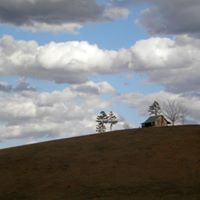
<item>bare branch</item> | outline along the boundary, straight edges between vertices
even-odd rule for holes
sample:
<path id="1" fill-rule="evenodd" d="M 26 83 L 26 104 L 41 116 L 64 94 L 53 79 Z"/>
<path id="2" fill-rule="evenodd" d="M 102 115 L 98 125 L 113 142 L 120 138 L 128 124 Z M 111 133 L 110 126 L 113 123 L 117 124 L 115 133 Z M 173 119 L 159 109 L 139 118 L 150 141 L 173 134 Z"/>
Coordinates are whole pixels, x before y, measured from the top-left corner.
<path id="1" fill-rule="evenodd" d="M 178 101 L 174 100 L 167 100 L 167 102 L 164 102 L 163 105 L 163 109 L 162 109 L 164 114 L 172 123 L 172 125 L 175 125 L 176 122 L 182 120 L 182 123 L 186 122 L 185 121 L 185 117 L 187 113 L 187 109 Z"/>

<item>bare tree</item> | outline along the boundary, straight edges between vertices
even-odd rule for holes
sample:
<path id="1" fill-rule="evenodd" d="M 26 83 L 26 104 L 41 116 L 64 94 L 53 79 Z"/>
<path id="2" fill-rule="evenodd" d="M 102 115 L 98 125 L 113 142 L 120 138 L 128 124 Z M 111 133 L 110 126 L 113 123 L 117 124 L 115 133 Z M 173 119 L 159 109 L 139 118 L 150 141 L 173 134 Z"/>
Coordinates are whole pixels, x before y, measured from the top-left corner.
<path id="1" fill-rule="evenodd" d="M 163 107 L 162 109 L 165 116 L 171 121 L 173 126 L 174 126 L 176 122 L 181 120 L 182 122 L 182 124 L 184 124 L 186 115 L 187 114 L 187 110 L 179 101 L 173 100 L 168 100 L 167 102 L 163 103 Z"/>

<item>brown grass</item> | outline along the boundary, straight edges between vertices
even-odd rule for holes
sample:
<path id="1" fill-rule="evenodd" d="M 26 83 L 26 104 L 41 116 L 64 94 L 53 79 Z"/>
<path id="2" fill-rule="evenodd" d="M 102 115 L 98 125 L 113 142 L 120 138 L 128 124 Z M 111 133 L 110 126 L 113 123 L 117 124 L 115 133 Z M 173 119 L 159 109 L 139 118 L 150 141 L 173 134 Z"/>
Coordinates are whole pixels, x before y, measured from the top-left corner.
<path id="1" fill-rule="evenodd" d="M 0 150 L 0 200 L 87 200 L 163 200 L 196 200 L 200 199 L 200 126 L 179 126 L 175 127 L 135 129 L 69 139 L 60 140 L 14 148 Z"/>

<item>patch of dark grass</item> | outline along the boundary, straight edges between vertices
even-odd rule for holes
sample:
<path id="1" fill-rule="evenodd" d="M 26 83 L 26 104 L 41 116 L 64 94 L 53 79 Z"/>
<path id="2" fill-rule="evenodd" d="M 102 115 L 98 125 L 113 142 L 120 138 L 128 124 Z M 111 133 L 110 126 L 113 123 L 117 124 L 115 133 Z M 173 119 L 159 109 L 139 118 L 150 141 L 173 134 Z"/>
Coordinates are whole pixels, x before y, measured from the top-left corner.
<path id="1" fill-rule="evenodd" d="M 0 196 L 0 200 L 33 200 L 33 199 L 30 195 L 24 194 L 20 192 L 11 192 L 9 193 L 1 193 Z M 34 200 L 36 200 L 35 198 Z"/>

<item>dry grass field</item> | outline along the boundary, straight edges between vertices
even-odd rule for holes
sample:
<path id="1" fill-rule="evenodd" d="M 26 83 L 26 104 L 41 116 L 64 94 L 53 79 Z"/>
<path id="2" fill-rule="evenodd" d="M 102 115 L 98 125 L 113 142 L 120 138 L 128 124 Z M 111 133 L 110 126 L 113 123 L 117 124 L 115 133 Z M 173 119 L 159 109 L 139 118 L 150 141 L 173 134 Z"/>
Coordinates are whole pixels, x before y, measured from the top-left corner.
<path id="1" fill-rule="evenodd" d="M 0 200 L 105 200 L 200 200 L 200 126 L 178 126 L 176 127 L 151 128 L 124 130 L 122 131 L 115 131 L 108 133 L 60 140 L 36 144 L 13 148 L 0 150 Z"/>

